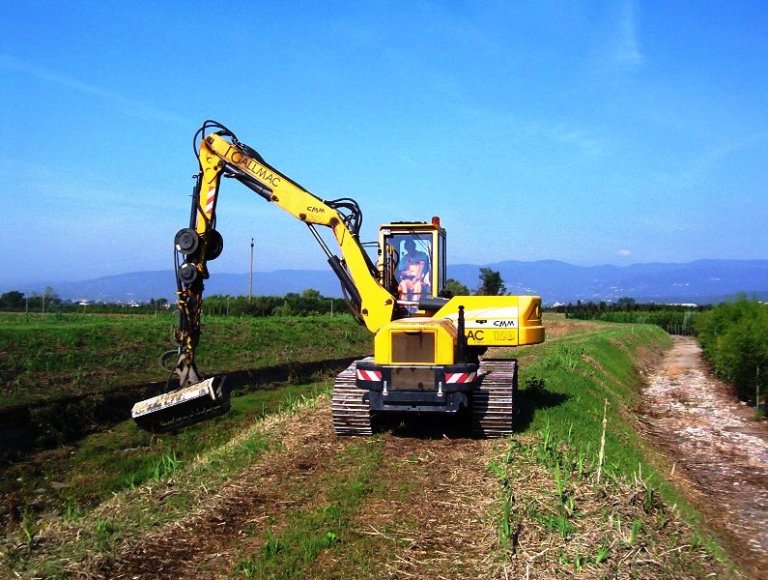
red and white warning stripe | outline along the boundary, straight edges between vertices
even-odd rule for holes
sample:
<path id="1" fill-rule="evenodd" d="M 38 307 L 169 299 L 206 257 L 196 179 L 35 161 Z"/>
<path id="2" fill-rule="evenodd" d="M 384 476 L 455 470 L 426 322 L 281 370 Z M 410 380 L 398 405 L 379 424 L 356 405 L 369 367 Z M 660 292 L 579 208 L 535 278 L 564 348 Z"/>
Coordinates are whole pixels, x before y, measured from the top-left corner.
<path id="1" fill-rule="evenodd" d="M 211 188 L 208 192 L 207 201 L 205 209 L 206 214 L 211 217 L 213 210 L 216 198 L 216 188 Z"/>
<path id="2" fill-rule="evenodd" d="M 357 369 L 357 380 L 368 381 L 381 382 L 382 378 L 382 373 L 379 371 L 373 371 L 367 370 Z"/>
<path id="3" fill-rule="evenodd" d="M 445 373 L 445 380 L 447 384 L 461 384 L 465 383 L 474 382 L 476 378 L 476 372 L 471 372 L 467 373 Z"/>

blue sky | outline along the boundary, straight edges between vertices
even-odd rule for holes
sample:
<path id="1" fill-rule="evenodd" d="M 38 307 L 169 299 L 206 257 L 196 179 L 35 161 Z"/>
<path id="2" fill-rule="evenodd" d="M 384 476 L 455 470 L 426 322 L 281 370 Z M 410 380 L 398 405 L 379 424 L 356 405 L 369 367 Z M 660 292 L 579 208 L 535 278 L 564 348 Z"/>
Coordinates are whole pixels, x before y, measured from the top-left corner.
<path id="1" fill-rule="evenodd" d="M 0 99 L 4 107 L 0 162 L 5 220 L 0 246 L 0 290 L 29 281 L 81 280 L 108 274 L 172 268 L 172 236 L 188 222 L 191 177 L 197 168 L 190 141 L 204 119 L 221 121 L 283 172 L 323 198 L 355 197 L 365 212 L 363 239 L 374 240 L 377 223 L 440 216 L 449 233 L 449 264 L 554 259 L 583 265 L 689 261 L 702 258 L 768 259 L 768 2 L 535 1 L 277 2 L 107 2 L 7 2 L 0 25 Z M 248 272 L 251 237 L 255 239 L 254 269 L 324 268 L 324 257 L 302 225 L 235 182 L 226 181 L 217 207 L 225 253 L 210 266 L 213 272 Z"/>

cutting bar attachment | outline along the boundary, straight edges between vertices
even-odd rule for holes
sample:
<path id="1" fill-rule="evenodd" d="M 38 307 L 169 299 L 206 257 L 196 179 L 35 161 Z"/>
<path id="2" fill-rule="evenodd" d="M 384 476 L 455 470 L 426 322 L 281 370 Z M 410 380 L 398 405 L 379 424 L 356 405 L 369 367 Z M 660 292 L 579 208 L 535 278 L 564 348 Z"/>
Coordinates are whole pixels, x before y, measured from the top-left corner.
<path id="1" fill-rule="evenodd" d="M 230 408 L 230 389 L 225 386 L 225 376 L 219 376 L 210 378 L 190 386 L 159 395 L 139 402 L 134 405 L 131 412 L 132 418 L 142 428 L 155 433 L 162 433 L 172 431 L 227 413 Z"/>

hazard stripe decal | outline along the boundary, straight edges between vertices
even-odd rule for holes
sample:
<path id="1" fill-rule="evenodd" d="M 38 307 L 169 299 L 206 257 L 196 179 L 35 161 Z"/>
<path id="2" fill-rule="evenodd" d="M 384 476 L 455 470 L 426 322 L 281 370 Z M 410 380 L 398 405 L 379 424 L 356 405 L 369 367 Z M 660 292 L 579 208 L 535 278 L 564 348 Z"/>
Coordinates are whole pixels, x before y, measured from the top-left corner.
<path id="1" fill-rule="evenodd" d="M 207 202 L 205 210 L 206 214 L 210 218 L 212 214 L 216 198 L 216 188 L 211 188 L 208 193 Z"/>
<path id="2" fill-rule="evenodd" d="M 364 381 L 381 382 L 382 378 L 382 373 L 379 371 L 373 371 L 357 369 L 357 379 Z"/>
<path id="3" fill-rule="evenodd" d="M 459 384 L 471 382 L 475 381 L 476 377 L 476 372 L 471 372 L 469 373 L 445 373 L 445 379 L 447 384 Z"/>

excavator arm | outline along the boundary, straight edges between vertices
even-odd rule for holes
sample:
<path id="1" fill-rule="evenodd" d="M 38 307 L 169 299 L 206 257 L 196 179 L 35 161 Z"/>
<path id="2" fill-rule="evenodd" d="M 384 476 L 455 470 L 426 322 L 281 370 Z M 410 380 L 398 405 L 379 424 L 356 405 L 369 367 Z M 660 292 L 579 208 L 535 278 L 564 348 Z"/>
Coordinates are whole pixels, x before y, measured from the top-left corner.
<path id="1" fill-rule="evenodd" d="M 216 227 L 216 210 L 222 177 L 233 178 L 251 189 L 267 202 L 274 204 L 306 224 L 326 255 L 330 266 L 337 275 L 354 314 L 373 333 L 404 313 L 393 295 L 380 284 L 379 274 L 362 247 L 358 238 L 363 215 L 353 199 L 322 200 L 268 164 L 254 149 L 239 141 L 235 135 L 224 126 L 207 120 L 195 135 L 194 146 L 200 164 L 193 191 L 189 226 L 179 231 L 174 239 L 179 319 L 175 337 L 179 348 L 166 354 L 175 358 L 174 374 L 178 378 L 179 386 L 162 395 L 137 403 L 132 410 L 132 415 L 139 425 L 152 431 L 168 431 L 225 413 L 229 408 L 229 393 L 220 377 L 204 380 L 195 363 L 195 351 L 199 341 L 204 282 L 209 276 L 207 263 L 219 256 L 223 248 L 223 240 Z M 319 225 L 330 229 L 342 257 L 335 255 L 318 230 Z"/>

